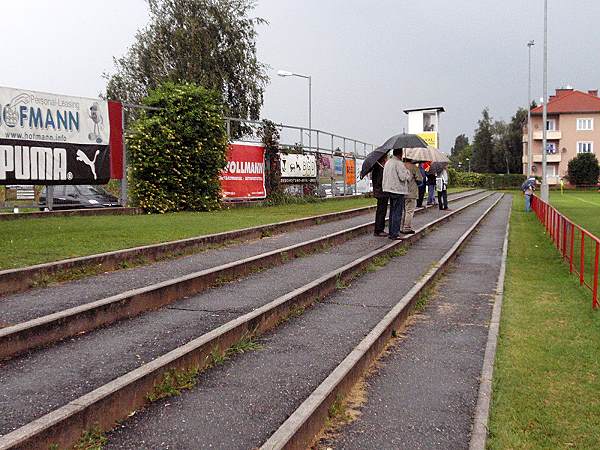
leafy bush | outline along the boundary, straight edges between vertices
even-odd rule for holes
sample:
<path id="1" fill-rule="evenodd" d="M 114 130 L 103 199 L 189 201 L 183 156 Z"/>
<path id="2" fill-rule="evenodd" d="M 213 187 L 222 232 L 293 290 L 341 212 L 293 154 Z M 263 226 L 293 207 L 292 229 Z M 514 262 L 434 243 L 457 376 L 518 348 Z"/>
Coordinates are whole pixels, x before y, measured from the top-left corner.
<path id="1" fill-rule="evenodd" d="M 467 172 L 460 172 L 452 168 L 449 168 L 449 186 L 457 186 L 477 188 L 500 189 L 511 189 L 516 188 L 520 189 L 520 187 L 527 177 L 522 174 L 498 174 Z"/>
<path id="2" fill-rule="evenodd" d="M 128 142 L 131 158 L 132 195 L 134 201 L 148 212 L 157 213 L 186 210 L 212 210 L 220 207 L 220 185 L 218 176 L 226 164 L 227 138 L 220 95 L 193 84 L 178 84 L 167 82 L 151 92 L 144 100 L 145 105 L 161 109 L 144 112 L 134 124 Z"/>
<path id="3" fill-rule="evenodd" d="M 591 153 L 581 153 L 568 162 L 568 178 L 570 183 L 577 185 L 586 185 L 597 184 L 600 173 L 600 169 L 598 164 L 598 160 L 595 154 Z"/>

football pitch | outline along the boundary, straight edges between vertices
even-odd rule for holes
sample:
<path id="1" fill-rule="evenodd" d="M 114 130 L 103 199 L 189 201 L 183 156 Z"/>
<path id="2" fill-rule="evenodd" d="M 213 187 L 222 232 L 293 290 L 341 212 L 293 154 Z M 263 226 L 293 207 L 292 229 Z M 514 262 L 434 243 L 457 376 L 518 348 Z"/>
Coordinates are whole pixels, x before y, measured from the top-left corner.
<path id="1" fill-rule="evenodd" d="M 551 191 L 550 196 L 550 203 L 562 213 L 574 222 L 600 238 L 600 192 L 596 191 L 573 191 L 565 190 L 563 194 L 558 191 Z"/>

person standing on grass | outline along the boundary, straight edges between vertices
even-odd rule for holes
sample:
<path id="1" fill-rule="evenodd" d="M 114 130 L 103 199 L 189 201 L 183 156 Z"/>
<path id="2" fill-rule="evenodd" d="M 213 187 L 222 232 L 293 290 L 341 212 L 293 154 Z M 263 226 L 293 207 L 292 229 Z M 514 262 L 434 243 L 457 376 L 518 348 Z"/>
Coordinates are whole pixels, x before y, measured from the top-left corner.
<path id="1" fill-rule="evenodd" d="M 384 192 L 389 196 L 390 202 L 389 233 L 389 239 L 400 240 L 400 228 L 404 205 L 405 195 L 408 194 L 408 182 L 412 175 L 405 166 L 401 159 L 402 155 L 402 149 L 393 149 L 393 155 L 387 162 L 384 167 L 382 187 Z"/>
<path id="2" fill-rule="evenodd" d="M 377 200 L 377 205 L 375 217 L 374 236 L 389 236 L 385 231 L 385 221 L 388 208 L 389 198 L 387 194 L 383 192 L 382 186 L 384 166 L 387 159 L 387 154 L 381 157 L 374 165 L 371 176 L 373 187 L 373 195 Z"/>
<path id="3" fill-rule="evenodd" d="M 532 182 L 531 179 L 525 184 L 524 192 L 525 202 L 525 210 L 527 212 L 531 212 L 532 198 L 534 190 L 535 179 L 534 178 Z"/>
<path id="4" fill-rule="evenodd" d="M 417 200 L 419 193 L 419 184 L 424 181 L 417 165 L 409 158 L 405 158 L 405 166 L 410 173 L 411 176 L 408 182 L 408 193 L 405 197 L 405 202 L 404 213 L 402 217 L 401 228 L 401 234 L 413 234 L 415 233 L 412 227 L 412 222 L 416 208 Z"/>
<path id="5" fill-rule="evenodd" d="M 427 173 L 423 166 L 423 162 L 417 166 L 420 174 L 421 174 L 421 181 L 418 185 L 418 196 L 416 204 L 417 207 L 422 207 L 425 194 L 427 187 Z"/>
<path id="6" fill-rule="evenodd" d="M 446 170 L 446 166 L 443 166 L 437 174 L 436 179 L 436 187 L 438 198 L 439 210 L 447 210 L 448 208 L 447 190 L 448 184 L 448 171 Z"/>

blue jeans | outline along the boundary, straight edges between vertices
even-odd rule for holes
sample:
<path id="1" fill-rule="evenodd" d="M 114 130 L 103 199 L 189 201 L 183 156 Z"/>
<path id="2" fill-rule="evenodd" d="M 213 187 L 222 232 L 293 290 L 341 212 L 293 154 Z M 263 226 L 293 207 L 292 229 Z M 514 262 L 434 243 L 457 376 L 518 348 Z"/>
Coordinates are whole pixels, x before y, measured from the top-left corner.
<path id="1" fill-rule="evenodd" d="M 427 203 L 428 205 L 435 204 L 435 196 L 436 186 L 434 185 L 428 185 L 428 199 Z"/>
<path id="2" fill-rule="evenodd" d="M 401 221 L 403 213 L 404 205 L 404 194 L 389 194 L 390 202 L 389 229 L 389 237 L 392 238 L 398 237 L 400 233 L 400 229 Z"/>
<path id="3" fill-rule="evenodd" d="M 530 212 L 531 210 L 531 196 L 529 195 L 525 195 L 525 210 L 526 212 Z"/>

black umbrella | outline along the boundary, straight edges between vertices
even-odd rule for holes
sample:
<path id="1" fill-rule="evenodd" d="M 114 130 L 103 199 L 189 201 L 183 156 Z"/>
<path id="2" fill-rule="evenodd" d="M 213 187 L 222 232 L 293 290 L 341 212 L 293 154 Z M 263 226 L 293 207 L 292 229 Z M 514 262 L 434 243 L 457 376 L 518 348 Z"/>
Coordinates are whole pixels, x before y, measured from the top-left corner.
<path id="1" fill-rule="evenodd" d="M 421 138 L 415 134 L 402 133 L 391 137 L 381 146 L 376 149 L 367 156 L 362 166 L 360 177 L 363 178 L 371 171 L 377 161 L 391 150 L 403 148 L 427 148 L 427 143 Z"/>
<path id="2" fill-rule="evenodd" d="M 448 164 L 444 162 L 432 162 L 430 166 L 429 172 L 437 175 L 437 174 L 441 173 L 443 169 L 447 167 Z"/>

